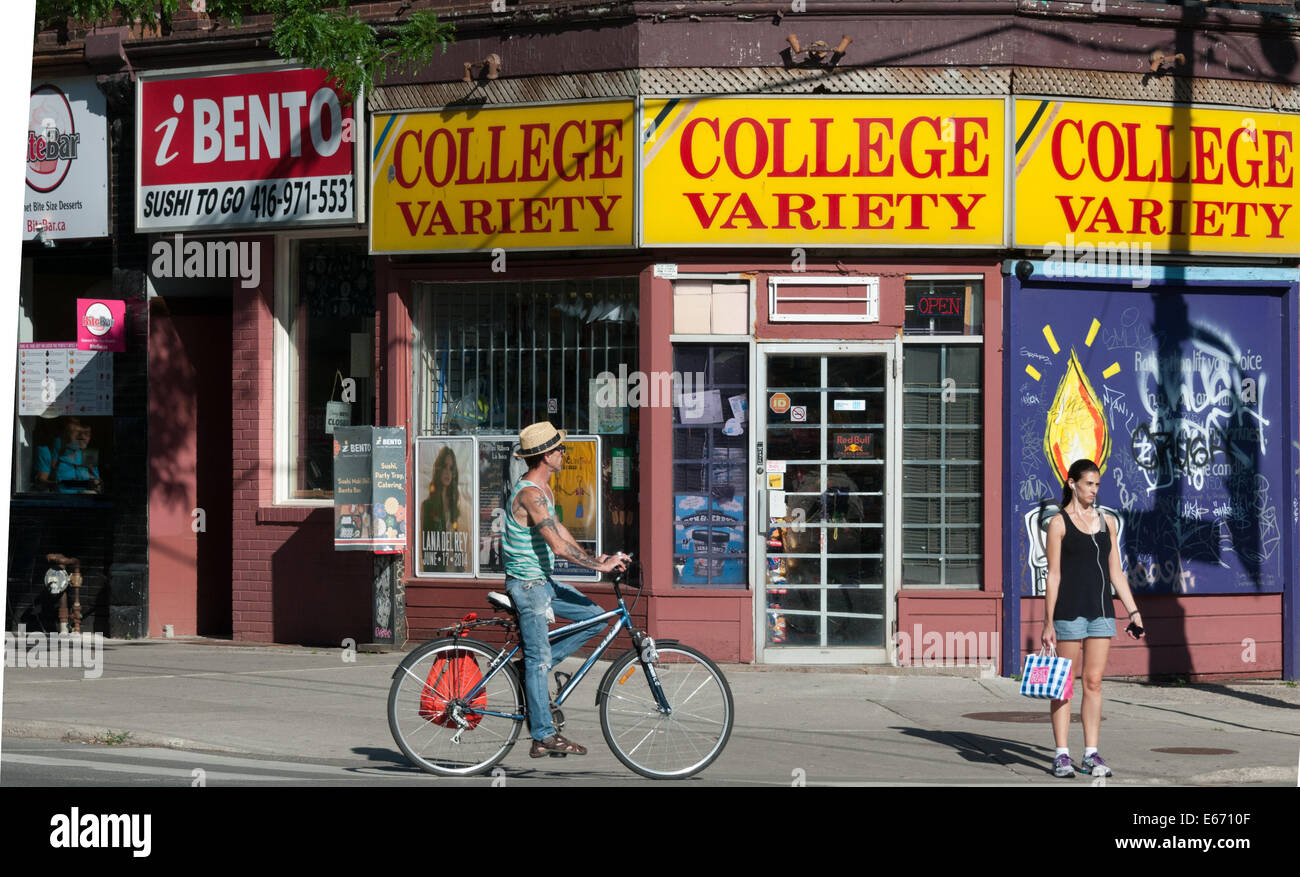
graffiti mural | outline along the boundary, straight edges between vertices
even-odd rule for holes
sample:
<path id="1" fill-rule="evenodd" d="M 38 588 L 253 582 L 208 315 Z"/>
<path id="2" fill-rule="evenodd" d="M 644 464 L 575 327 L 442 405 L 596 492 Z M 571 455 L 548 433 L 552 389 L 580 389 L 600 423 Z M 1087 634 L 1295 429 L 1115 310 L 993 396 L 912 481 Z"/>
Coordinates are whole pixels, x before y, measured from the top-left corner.
<path id="1" fill-rule="evenodd" d="M 1082 456 L 1098 462 L 1103 478 L 1098 504 L 1116 516 L 1122 529 L 1120 543 L 1131 586 L 1139 593 L 1213 593 L 1280 592 L 1283 588 L 1283 525 L 1289 509 L 1278 509 L 1290 454 L 1274 436 L 1283 432 L 1282 296 L 1168 287 L 1154 291 L 1125 288 L 1028 288 L 1020 290 L 1011 324 L 1010 501 L 1014 506 L 1021 594 L 1044 594 L 1046 577 L 1045 530 L 1059 503 L 1067 468 Z"/>

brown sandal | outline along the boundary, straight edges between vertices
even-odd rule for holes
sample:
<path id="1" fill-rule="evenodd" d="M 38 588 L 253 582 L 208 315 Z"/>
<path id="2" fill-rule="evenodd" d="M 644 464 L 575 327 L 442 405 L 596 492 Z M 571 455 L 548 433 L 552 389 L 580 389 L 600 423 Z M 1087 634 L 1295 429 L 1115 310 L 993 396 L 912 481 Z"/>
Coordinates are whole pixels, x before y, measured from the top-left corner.
<path id="1" fill-rule="evenodd" d="M 563 757 L 569 754 L 580 755 L 587 755 L 587 749 L 581 745 L 567 739 L 557 733 L 545 739 L 533 741 L 529 754 L 533 758 L 538 758 L 548 755 L 555 757 Z"/>

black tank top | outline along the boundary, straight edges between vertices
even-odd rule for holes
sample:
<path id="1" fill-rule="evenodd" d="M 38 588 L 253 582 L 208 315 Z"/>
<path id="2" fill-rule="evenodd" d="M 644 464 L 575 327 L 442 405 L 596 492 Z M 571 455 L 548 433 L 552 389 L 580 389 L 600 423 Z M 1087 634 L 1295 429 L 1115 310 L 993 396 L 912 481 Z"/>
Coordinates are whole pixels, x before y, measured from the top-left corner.
<path id="1" fill-rule="evenodd" d="M 1077 527 L 1068 512 L 1062 512 L 1065 530 L 1060 553 L 1060 582 L 1053 619 L 1065 621 L 1081 617 L 1090 619 L 1103 617 L 1114 618 L 1114 610 L 1108 573 L 1108 564 L 1111 547 L 1111 534 L 1103 516 L 1101 531 L 1095 534 L 1086 533 Z"/>

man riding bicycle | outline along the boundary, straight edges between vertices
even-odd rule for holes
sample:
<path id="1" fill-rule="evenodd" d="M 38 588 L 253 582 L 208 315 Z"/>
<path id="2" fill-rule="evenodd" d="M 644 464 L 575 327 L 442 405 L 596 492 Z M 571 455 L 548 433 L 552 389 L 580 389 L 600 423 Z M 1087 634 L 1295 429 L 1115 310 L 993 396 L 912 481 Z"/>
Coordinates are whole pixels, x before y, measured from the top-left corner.
<path id="1" fill-rule="evenodd" d="M 552 753 L 586 755 L 586 748 L 561 736 L 551 721 L 548 671 L 604 629 L 598 626 L 576 631 L 551 644 L 548 639 L 548 614 L 577 622 L 599 615 L 603 610 L 573 586 L 553 579 L 555 554 L 575 564 L 601 572 L 620 571 L 626 566 L 626 556 L 620 553 L 595 557 L 581 548 L 564 525 L 556 521 L 554 497 L 548 484 L 552 474 L 562 471 L 566 432 L 545 421 L 526 426 L 519 434 L 520 449 L 514 453 L 528 464 L 528 471 L 513 490 L 507 504 L 506 530 L 502 545 L 506 563 L 506 589 L 517 611 L 525 663 L 524 684 L 532 743 L 529 755 L 535 758 Z"/>

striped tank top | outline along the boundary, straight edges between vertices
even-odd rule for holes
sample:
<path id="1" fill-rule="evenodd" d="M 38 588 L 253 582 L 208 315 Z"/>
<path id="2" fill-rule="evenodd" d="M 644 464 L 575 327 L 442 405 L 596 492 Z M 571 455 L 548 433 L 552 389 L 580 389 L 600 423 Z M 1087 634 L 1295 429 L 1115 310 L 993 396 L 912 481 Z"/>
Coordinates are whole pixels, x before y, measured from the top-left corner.
<path id="1" fill-rule="evenodd" d="M 506 529 L 502 544 L 506 562 L 506 576 L 517 579 L 532 580 L 544 578 L 554 574 L 554 553 L 543 537 L 530 526 L 519 524 L 511 510 L 520 491 L 527 487 L 538 487 L 546 499 L 548 513 L 554 518 L 555 508 L 550 491 L 527 480 L 521 480 L 512 492 L 506 507 Z"/>

